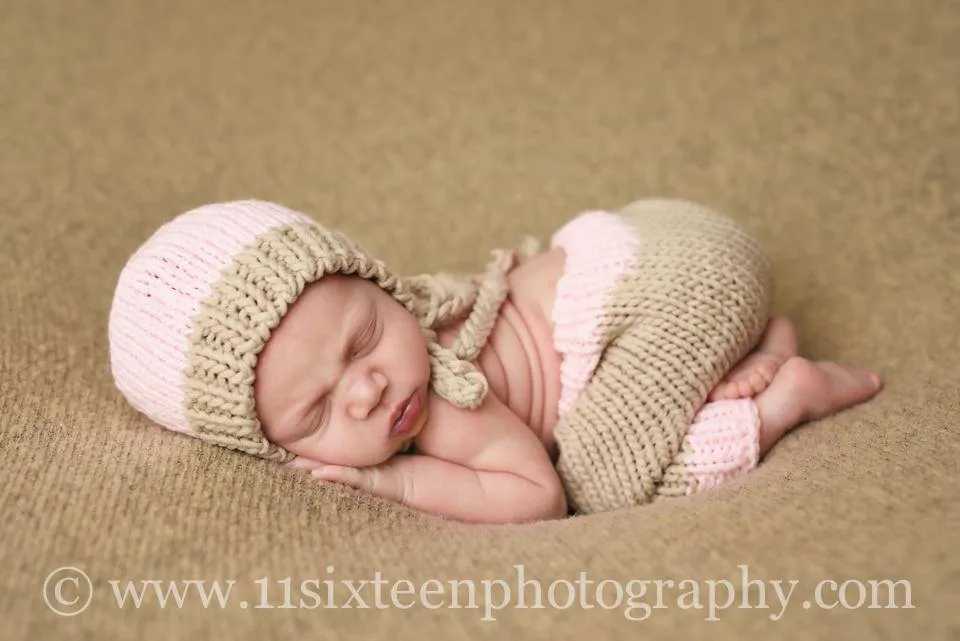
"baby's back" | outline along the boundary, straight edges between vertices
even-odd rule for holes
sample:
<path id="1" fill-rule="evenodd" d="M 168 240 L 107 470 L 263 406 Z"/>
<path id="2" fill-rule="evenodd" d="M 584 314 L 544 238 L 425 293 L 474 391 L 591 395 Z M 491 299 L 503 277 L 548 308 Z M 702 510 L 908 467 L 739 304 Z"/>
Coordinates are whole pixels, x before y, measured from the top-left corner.
<path id="1" fill-rule="evenodd" d="M 557 422 L 561 385 L 560 376 L 561 360 L 553 345 L 553 328 L 552 313 L 557 283 L 563 273 L 565 257 L 562 249 L 552 249 L 541 253 L 514 269 L 508 276 L 510 295 L 502 307 L 487 343 L 480 354 L 477 364 L 488 380 L 491 392 L 537 433 L 552 454 L 554 448 L 553 430 Z M 461 324 L 457 324 L 440 332 L 440 343 L 446 346 L 451 345 Z"/>

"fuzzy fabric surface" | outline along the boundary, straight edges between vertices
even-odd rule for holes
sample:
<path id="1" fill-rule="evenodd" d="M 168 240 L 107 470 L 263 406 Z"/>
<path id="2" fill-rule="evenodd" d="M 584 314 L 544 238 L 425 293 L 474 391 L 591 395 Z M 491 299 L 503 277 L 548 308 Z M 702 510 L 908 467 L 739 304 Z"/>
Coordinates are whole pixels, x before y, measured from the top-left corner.
<path id="1" fill-rule="evenodd" d="M 3 639 L 290 638 L 333 639 L 626 638 L 958 638 L 960 501 L 960 15 L 947 0 L 767 2 L 438 2 L 158 2 L 8 0 L 0 21 L 0 565 Z M 681 197 L 732 213 L 759 237 L 773 261 L 777 287 L 772 311 L 795 320 L 805 356 L 876 367 L 887 386 L 872 402 L 793 431 L 748 475 L 686 499 L 527 526 L 467 526 L 434 518 L 156 427 L 132 410 L 110 383 L 106 316 L 117 275 L 129 253 L 170 216 L 203 203 L 257 197 L 312 213 L 351 234 L 401 273 L 481 267 L 490 248 L 512 245 L 524 234 L 545 235 L 577 213 L 652 197 Z M 201 600 L 199 580 L 220 582 L 226 602 Z"/>

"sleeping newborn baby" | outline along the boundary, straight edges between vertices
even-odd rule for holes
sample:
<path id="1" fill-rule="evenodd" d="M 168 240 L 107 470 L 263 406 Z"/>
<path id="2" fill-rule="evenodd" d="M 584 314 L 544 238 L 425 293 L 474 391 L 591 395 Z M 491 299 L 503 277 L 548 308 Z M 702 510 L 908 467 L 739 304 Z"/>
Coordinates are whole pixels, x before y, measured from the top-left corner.
<path id="1" fill-rule="evenodd" d="M 633 273 L 650 274 L 667 263 L 644 263 L 640 253 L 669 255 L 669 242 L 653 242 L 667 221 L 684 229 L 734 230 L 733 244 L 743 241 L 742 231 L 721 215 L 683 201 L 638 201 L 618 212 L 585 212 L 554 233 L 546 252 L 532 244 L 519 251 L 497 251 L 483 276 L 438 274 L 399 278 L 358 244 L 302 214 L 272 203 L 247 201 L 208 205 L 185 213 L 162 227 L 131 257 L 120 276 L 110 316 L 111 357 L 116 384 L 132 405 L 161 425 L 206 441 L 307 470 L 321 481 L 342 483 L 424 512 L 471 522 L 522 522 L 635 505 L 709 489 L 750 470 L 790 428 L 870 399 L 882 386 L 874 371 L 800 358 L 794 329 L 788 318 L 764 316 L 767 292 L 741 308 L 743 283 L 762 290 L 748 272 L 720 280 L 669 276 L 684 286 L 658 299 L 648 280 L 630 280 Z M 717 256 L 718 272 L 732 268 L 726 238 L 698 258 L 696 271 Z M 725 300 L 715 282 L 733 288 Z"/>

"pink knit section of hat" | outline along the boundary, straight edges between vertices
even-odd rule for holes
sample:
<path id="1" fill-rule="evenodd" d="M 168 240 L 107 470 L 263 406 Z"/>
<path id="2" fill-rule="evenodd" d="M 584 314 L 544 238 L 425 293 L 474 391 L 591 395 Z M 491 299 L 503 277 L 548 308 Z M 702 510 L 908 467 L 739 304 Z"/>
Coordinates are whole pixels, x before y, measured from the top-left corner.
<path id="1" fill-rule="evenodd" d="M 309 216 L 276 204 L 254 199 L 204 205 L 184 213 L 164 224 L 131 255 L 119 276 L 109 317 L 108 329 L 111 364 L 115 385 L 136 409 L 166 428 L 194 436 L 185 414 L 185 395 L 181 384 L 188 357 L 193 320 L 203 300 L 208 297 L 222 270 L 232 264 L 235 256 L 269 229 L 296 222 L 316 224 Z"/>

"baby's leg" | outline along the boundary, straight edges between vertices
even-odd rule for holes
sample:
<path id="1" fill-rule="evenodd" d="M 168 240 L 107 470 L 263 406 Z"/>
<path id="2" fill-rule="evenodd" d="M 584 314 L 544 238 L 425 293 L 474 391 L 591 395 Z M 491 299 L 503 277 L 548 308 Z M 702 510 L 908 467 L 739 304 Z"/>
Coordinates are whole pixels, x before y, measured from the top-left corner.
<path id="1" fill-rule="evenodd" d="M 667 471 L 667 477 L 685 478 L 685 493 L 699 492 L 715 487 L 754 468 L 759 461 L 786 432 L 806 421 L 817 419 L 867 400 L 876 394 L 882 385 L 879 378 L 872 370 L 846 367 L 830 362 L 814 362 L 796 356 L 788 359 L 777 371 L 771 384 L 757 397 L 707 402 L 696 414 L 682 443 L 679 461 Z"/>
<path id="2" fill-rule="evenodd" d="M 819 419 L 870 399 L 882 388 L 882 381 L 876 373 L 869 369 L 847 367 L 831 362 L 813 362 L 801 357 L 792 357 L 780 367 L 770 385 L 754 399 L 760 418 L 760 456 L 764 455 L 787 431 L 804 422 Z"/>
<path id="3" fill-rule="evenodd" d="M 709 394 L 707 401 L 731 400 L 755 396 L 763 391 L 774 379 L 780 367 L 789 359 L 798 354 L 798 345 L 796 333 L 793 323 L 784 316 L 771 318 L 758 346 L 732 369 Z"/>

